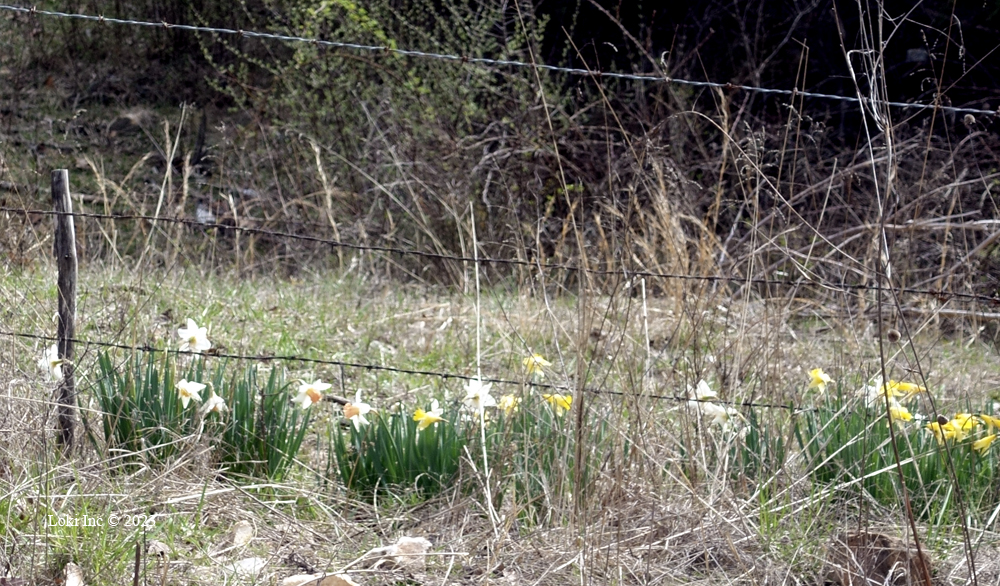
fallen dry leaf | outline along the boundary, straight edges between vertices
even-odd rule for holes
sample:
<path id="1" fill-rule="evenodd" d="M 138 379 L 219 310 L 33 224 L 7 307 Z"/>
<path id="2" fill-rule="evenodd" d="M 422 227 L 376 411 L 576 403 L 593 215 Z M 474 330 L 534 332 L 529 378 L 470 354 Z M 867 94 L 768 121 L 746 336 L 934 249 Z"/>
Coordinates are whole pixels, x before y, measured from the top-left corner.
<path id="1" fill-rule="evenodd" d="M 360 586 L 345 574 L 332 574 L 328 575 L 320 574 L 305 574 L 288 577 L 281 581 L 281 586 Z"/>
<path id="2" fill-rule="evenodd" d="M 232 526 L 229 539 L 233 547 L 240 547 L 250 542 L 255 534 L 255 529 L 252 523 L 243 519 Z"/>
<path id="3" fill-rule="evenodd" d="M 64 569 L 65 573 L 65 586 L 84 586 L 82 568 L 71 562 L 66 564 Z"/>
<path id="4" fill-rule="evenodd" d="M 263 558 L 257 557 L 250 557 L 238 561 L 232 564 L 231 568 L 239 577 L 246 578 L 253 578 L 260 574 L 267 563 Z"/>
<path id="5" fill-rule="evenodd" d="M 411 570 L 424 570 L 426 563 L 426 555 L 432 544 L 428 539 L 421 537 L 413 537 L 403 536 L 398 539 L 395 545 L 396 549 L 394 555 L 397 565 L 404 569 Z"/>
<path id="6" fill-rule="evenodd" d="M 432 545 L 430 541 L 422 537 L 401 536 L 395 544 L 372 549 L 364 557 L 369 558 L 380 557 L 371 567 L 376 568 L 388 565 L 395 568 L 413 572 L 424 570 L 426 563 L 426 554 Z"/>

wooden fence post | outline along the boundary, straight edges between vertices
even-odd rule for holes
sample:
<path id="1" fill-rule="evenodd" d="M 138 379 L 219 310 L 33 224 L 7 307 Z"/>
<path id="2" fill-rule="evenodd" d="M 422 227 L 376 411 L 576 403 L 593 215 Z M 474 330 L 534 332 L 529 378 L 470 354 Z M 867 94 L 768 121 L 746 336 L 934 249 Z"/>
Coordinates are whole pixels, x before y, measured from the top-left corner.
<path id="1" fill-rule="evenodd" d="M 77 255 L 75 245 L 75 232 L 69 186 L 68 170 L 62 169 L 52 171 L 51 186 L 56 225 L 54 241 L 54 252 L 58 268 L 58 358 L 64 361 L 61 366 L 63 377 L 59 387 L 58 406 L 57 410 L 60 433 L 60 442 L 67 452 L 72 448 L 74 437 L 74 412 L 76 407 L 74 375 L 73 348 L 75 329 L 77 266 Z"/>

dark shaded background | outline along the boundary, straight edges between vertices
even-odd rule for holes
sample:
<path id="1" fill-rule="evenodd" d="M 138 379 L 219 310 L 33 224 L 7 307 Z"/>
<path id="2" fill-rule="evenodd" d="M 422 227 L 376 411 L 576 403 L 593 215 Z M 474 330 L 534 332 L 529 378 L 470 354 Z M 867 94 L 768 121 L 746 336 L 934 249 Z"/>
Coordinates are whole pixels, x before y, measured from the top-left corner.
<path id="1" fill-rule="evenodd" d="M 799 89 L 853 95 L 838 27 L 838 18 L 847 49 L 862 49 L 862 14 L 856 2 L 766 0 L 689 2 L 629 2 L 610 0 L 580 0 L 574 3 L 544 2 L 539 5 L 540 12 L 551 17 L 546 29 L 545 58 L 547 62 L 595 66 L 607 70 L 651 72 L 655 70 L 644 53 L 658 58 L 666 52 L 670 75 L 690 79 L 753 84 L 788 89 L 794 87 L 804 47 L 808 48 L 806 82 Z M 1000 34 L 1000 2 L 908 2 L 893 0 L 884 1 L 885 71 L 891 99 L 932 101 L 938 81 L 951 104 L 987 108 L 1000 107 Z M 878 3 L 863 1 L 863 17 L 876 25 Z M 579 54 L 567 45 L 567 31 L 579 49 Z M 623 31 L 623 28 L 642 44 L 639 48 Z M 606 11 L 618 21 L 610 23 Z"/>

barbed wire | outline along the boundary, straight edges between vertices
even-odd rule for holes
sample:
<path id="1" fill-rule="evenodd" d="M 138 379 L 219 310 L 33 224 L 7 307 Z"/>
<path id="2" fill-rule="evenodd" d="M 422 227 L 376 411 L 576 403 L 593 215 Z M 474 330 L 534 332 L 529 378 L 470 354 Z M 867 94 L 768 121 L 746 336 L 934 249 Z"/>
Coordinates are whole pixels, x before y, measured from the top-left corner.
<path id="1" fill-rule="evenodd" d="M 659 75 L 596 71 L 588 69 L 565 67 L 512 60 L 449 54 L 327 40 L 322 39 L 247 30 L 125 19 L 77 13 L 69 13 L 17 6 L 0 4 L 0 9 L 24 14 L 85 20 L 101 23 L 170 29 L 311 44 L 319 46 L 441 60 L 459 63 L 501 67 L 530 68 L 567 75 L 628 80 L 646 83 L 657 82 L 695 87 L 745 91 L 754 93 L 839 101 L 863 105 L 877 105 L 920 110 L 937 110 L 962 114 L 984 115 L 994 117 L 1000 115 L 1000 109 L 996 110 L 894 101 L 874 100 L 794 89 L 790 90 L 740 84 L 690 80 Z"/>
<path id="2" fill-rule="evenodd" d="M 231 230 L 303 241 L 364 252 L 376 252 L 456 262 L 490 264 L 525 267 L 545 271 L 555 271 L 582 272 L 596 276 L 621 277 L 626 280 L 638 278 L 691 281 L 714 283 L 734 283 L 744 285 L 786 286 L 790 287 L 813 286 L 836 292 L 878 291 L 879 286 L 844 283 L 836 284 L 806 280 L 788 280 L 741 277 L 737 276 L 674 274 L 653 271 L 621 269 L 595 269 L 558 263 L 545 263 L 526 260 L 485 257 L 468 257 L 455 254 L 440 253 L 385 246 L 353 243 L 320 237 L 246 226 L 203 222 L 196 219 L 165 216 L 152 216 L 140 214 L 112 214 L 89 212 L 58 212 L 54 210 L 29 209 L 0 206 L 0 211 L 25 215 L 67 215 L 81 218 L 113 220 L 142 220 L 152 222 L 174 223 L 208 229 Z M 893 290 L 902 293 L 938 298 L 951 298 L 1000 305 L 1000 298 L 980 294 L 901 287 Z"/>
<path id="3" fill-rule="evenodd" d="M 215 351 L 200 352 L 159 348 L 148 345 L 132 345 L 72 338 L 67 340 L 84 347 L 90 346 L 150 353 L 159 353 L 198 357 L 213 357 L 250 362 L 268 362 L 281 361 L 307 363 L 363 370 L 439 378 L 443 380 L 479 381 L 485 383 L 520 386 L 528 385 L 539 389 L 574 392 L 580 389 L 574 386 L 562 385 L 524 380 L 514 380 L 490 377 L 483 377 L 454 373 L 395 367 L 376 364 L 286 355 L 258 354 L 254 355 L 237 354 Z M 789 404 L 777 404 L 748 401 L 733 401 L 701 399 L 675 395 L 665 395 L 653 393 L 628 393 L 621 391 L 584 387 L 583 391 L 590 394 L 617 396 L 630 396 L 678 402 L 711 403 L 736 407 L 782 409 L 797 413 L 808 412 L 815 409 L 799 407 Z M 0 336 L 29 339 L 50 342 L 59 342 L 59 338 L 46 335 L 0 330 Z"/>

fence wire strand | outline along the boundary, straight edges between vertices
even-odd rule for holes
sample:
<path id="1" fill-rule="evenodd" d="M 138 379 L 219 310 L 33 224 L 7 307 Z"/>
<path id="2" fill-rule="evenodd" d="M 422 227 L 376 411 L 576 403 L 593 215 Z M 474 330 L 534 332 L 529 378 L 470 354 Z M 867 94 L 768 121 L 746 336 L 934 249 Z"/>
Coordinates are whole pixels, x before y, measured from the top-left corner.
<path id="1" fill-rule="evenodd" d="M 220 223 L 206 223 L 196 219 L 165 216 L 154 216 L 139 214 L 111 214 L 88 212 L 58 212 L 54 210 L 29 209 L 0 206 L 0 212 L 24 215 L 70 215 L 74 217 L 102 220 L 131 220 L 180 224 L 205 229 L 230 230 L 314 243 L 363 252 L 375 252 L 455 262 L 491 264 L 526 267 L 544 272 L 557 271 L 582 272 L 597 276 L 620 277 L 626 281 L 637 278 L 642 278 L 750 285 L 799 287 L 805 286 L 820 287 L 828 291 L 841 293 L 877 291 L 879 286 L 843 283 L 836 284 L 806 280 L 788 280 L 741 277 L 737 276 L 674 274 L 642 270 L 620 269 L 594 269 L 558 263 L 546 263 L 521 259 L 482 257 L 475 258 L 458 255 L 384 246 L 353 243 L 315 236 Z M 971 293 L 901 287 L 893 290 L 898 292 L 941 299 L 960 299 L 991 304 L 1000 304 L 1000 298 Z"/>
<path id="2" fill-rule="evenodd" d="M 577 390 L 576 386 L 562 385 L 523 380 L 515 380 L 418 369 L 411 369 L 367 363 L 314 358 L 290 355 L 255 354 L 249 355 L 210 351 L 204 353 L 161 348 L 145 345 L 137 346 L 125 344 L 78 339 L 74 338 L 72 342 L 85 348 L 89 346 L 138 352 L 172 354 L 181 356 L 208 357 L 255 362 L 296 362 L 374 371 L 466 381 L 477 380 L 486 383 L 520 386 L 528 386 L 540 389 L 571 392 Z M 700 399 L 674 395 L 666 395 L 651 393 L 630 393 L 590 387 L 583 387 L 584 392 L 597 395 L 624 396 L 632 396 L 686 403 L 713 403 L 736 407 L 755 408 L 782 409 L 797 413 L 810 411 L 814 409 L 785 404 L 762 403 L 750 401 L 732 401 Z M 0 336 L 48 342 L 59 342 L 59 337 L 19 332 L 0 330 Z"/>
<path id="3" fill-rule="evenodd" d="M 497 67 L 529 68 L 566 75 L 627 80 L 643 83 L 666 83 L 701 88 L 715 88 L 729 91 L 738 90 L 760 94 L 810 98 L 851 103 L 867 107 L 887 106 L 907 109 L 930 110 L 995 117 L 1000 115 L 1000 110 L 989 110 L 976 108 L 894 101 L 887 101 L 798 90 L 790 90 L 740 84 L 690 80 L 654 74 L 643 74 L 599 71 L 509 60 L 467 56 L 326 40 L 315 38 L 238 29 L 223 28 L 117 18 L 77 13 L 70 13 L 11 5 L 0 4 L 0 10 L 32 15 L 74 19 L 110 24 L 168 29 L 309 44 L 326 47 L 366 52 L 392 54 L 410 57 L 441 60 L 458 63 Z"/>

